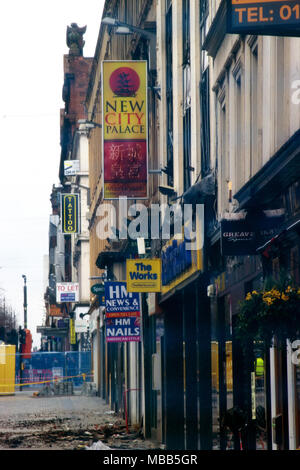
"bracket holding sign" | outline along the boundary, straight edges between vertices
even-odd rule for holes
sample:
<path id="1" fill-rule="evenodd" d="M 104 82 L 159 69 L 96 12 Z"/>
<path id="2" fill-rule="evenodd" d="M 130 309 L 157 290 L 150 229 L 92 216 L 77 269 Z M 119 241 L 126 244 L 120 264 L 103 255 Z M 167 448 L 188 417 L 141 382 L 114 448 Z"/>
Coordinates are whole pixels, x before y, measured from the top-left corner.
<path id="1" fill-rule="evenodd" d="M 94 284 L 91 288 L 91 292 L 96 295 L 98 296 L 99 304 L 101 306 L 105 306 L 105 288 L 104 284 L 101 284 L 97 283 L 99 284 Z"/>

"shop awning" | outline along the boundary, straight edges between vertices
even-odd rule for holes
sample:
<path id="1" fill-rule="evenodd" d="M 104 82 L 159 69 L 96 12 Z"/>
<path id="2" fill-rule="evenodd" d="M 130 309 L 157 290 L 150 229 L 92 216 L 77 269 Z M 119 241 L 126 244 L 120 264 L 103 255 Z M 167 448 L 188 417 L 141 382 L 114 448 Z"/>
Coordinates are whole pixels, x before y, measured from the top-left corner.
<path id="1" fill-rule="evenodd" d="M 43 336 L 54 337 L 67 337 L 67 336 L 69 332 L 68 328 L 55 328 L 43 326 L 37 326 L 37 333 L 41 333 Z"/>

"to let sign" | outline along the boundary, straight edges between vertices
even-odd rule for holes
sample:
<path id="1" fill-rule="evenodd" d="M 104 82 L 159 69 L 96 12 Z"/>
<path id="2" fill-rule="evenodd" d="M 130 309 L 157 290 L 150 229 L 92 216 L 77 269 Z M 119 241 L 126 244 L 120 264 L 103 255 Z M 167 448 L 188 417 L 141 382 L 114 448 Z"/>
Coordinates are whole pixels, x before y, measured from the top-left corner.
<path id="1" fill-rule="evenodd" d="M 70 302 L 78 302 L 79 300 L 79 283 L 57 283 L 56 286 L 56 297 L 57 303 Z"/>
<path id="2" fill-rule="evenodd" d="M 290 0 L 286 1 L 282 0 L 228 0 L 228 32 L 233 33 L 272 35 L 300 36 L 300 0 Z"/>

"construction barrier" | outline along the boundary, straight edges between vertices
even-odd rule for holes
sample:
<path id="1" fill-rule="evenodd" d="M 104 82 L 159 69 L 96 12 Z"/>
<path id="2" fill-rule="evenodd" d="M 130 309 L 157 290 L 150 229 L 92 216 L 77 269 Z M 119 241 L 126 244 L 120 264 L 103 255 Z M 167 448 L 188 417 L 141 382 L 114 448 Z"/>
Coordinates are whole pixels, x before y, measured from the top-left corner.
<path id="1" fill-rule="evenodd" d="M 91 351 L 66 351 L 64 352 L 32 352 L 30 358 L 26 358 L 21 354 L 16 354 L 16 372 L 15 383 L 21 386 L 29 386 L 33 387 L 57 381 L 72 381 L 75 387 L 81 386 L 84 380 L 84 376 L 88 376 L 90 381 L 91 365 Z"/>
<path id="2" fill-rule="evenodd" d="M 0 347 L 0 395 L 13 395 L 15 392 L 15 368 L 16 356 L 15 352 L 16 348 L 14 345 L 9 345 L 1 344 Z"/>

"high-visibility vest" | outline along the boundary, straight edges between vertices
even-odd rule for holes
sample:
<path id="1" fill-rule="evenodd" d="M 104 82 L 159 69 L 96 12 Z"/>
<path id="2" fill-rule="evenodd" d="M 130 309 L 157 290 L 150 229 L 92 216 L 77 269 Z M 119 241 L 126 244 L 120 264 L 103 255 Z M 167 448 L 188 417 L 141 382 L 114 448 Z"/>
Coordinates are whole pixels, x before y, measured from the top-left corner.
<path id="1" fill-rule="evenodd" d="M 256 376 L 263 376 L 264 374 L 264 360 L 261 358 L 257 358 L 256 361 L 256 366 L 255 370 Z"/>

